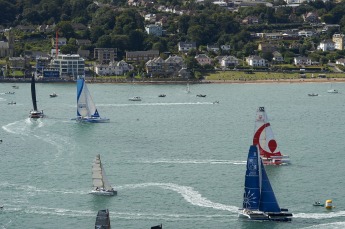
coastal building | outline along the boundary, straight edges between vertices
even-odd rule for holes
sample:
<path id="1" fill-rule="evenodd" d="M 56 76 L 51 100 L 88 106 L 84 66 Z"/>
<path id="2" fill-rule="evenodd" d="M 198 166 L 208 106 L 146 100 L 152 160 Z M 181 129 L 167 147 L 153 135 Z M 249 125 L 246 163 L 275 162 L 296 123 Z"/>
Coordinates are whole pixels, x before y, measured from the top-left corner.
<path id="1" fill-rule="evenodd" d="M 312 23 L 317 23 L 319 22 L 319 18 L 317 13 L 315 12 L 309 12 L 307 13 L 302 15 L 303 18 L 305 22 Z"/>
<path id="2" fill-rule="evenodd" d="M 220 62 L 220 66 L 223 68 L 227 68 L 231 66 L 237 66 L 239 64 L 239 60 L 235 57 L 233 56 L 226 56 L 222 57 L 222 58 Z"/>
<path id="3" fill-rule="evenodd" d="M 318 47 L 318 49 L 324 51 L 324 52 L 327 51 L 333 51 L 335 48 L 335 44 L 332 40 L 328 39 L 326 40 L 321 41 Z"/>
<path id="4" fill-rule="evenodd" d="M 77 54 L 68 55 L 60 54 L 57 57 L 51 60 L 51 68 L 56 69 L 58 69 L 61 77 L 72 77 L 76 78 L 79 76 L 84 76 L 85 74 L 85 60 Z"/>
<path id="5" fill-rule="evenodd" d="M 212 44 L 207 44 L 207 51 L 218 52 L 220 49 L 218 45 L 214 44 L 210 45 Z"/>
<path id="6" fill-rule="evenodd" d="M 310 65 L 308 66 L 312 65 L 312 60 L 310 58 L 303 56 L 298 56 L 300 57 L 295 57 L 294 60 L 294 64 L 297 65 Z"/>
<path id="7" fill-rule="evenodd" d="M 230 51 L 231 47 L 230 45 L 226 44 L 222 45 L 221 44 L 220 49 L 223 51 Z"/>
<path id="8" fill-rule="evenodd" d="M 259 51 L 266 53 L 272 53 L 278 49 L 277 45 L 275 44 L 265 42 L 263 43 L 259 43 L 258 48 Z"/>
<path id="9" fill-rule="evenodd" d="M 163 76 L 161 77 L 173 76 L 178 75 L 179 70 L 181 69 L 183 65 L 183 61 L 182 57 L 176 56 L 169 56 L 165 61 L 162 57 L 158 57 L 148 61 L 145 65 L 147 74 L 153 76 Z"/>
<path id="10" fill-rule="evenodd" d="M 67 44 L 67 39 L 63 37 L 59 37 L 58 40 L 58 45 L 57 43 L 58 47 L 59 47 L 63 46 Z M 56 45 L 56 39 L 55 37 L 51 39 L 52 48 L 53 46 L 55 49 Z"/>
<path id="11" fill-rule="evenodd" d="M 0 41 L 0 58 L 9 57 L 13 57 L 14 53 L 14 37 L 11 30 L 10 30 L 6 33 L 6 40 L 4 41 Z"/>
<path id="12" fill-rule="evenodd" d="M 197 48 L 196 43 L 197 42 L 178 42 L 178 51 L 181 52 L 187 52 L 193 49 L 196 49 Z"/>
<path id="13" fill-rule="evenodd" d="M 134 62 L 138 63 L 143 61 L 144 62 L 148 62 L 146 61 L 151 60 L 155 58 L 159 57 L 159 50 L 149 50 L 147 51 L 136 51 L 126 52 L 126 61 L 129 62 Z"/>
<path id="14" fill-rule="evenodd" d="M 28 64 L 29 64 L 29 60 L 27 58 L 23 57 L 9 57 L 9 65 L 11 69 L 16 69 L 21 70 L 25 69 Z"/>
<path id="15" fill-rule="evenodd" d="M 334 48 L 337 50 L 344 50 L 345 42 L 345 35 L 343 34 L 334 34 L 333 33 L 332 40 L 334 43 Z"/>
<path id="16" fill-rule="evenodd" d="M 211 65 L 212 63 L 212 59 L 205 54 L 198 54 L 200 55 L 196 55 L 195 58 L 199 64 L 203 66 L 204 65 L 208 65 L 206 64 Z"/>
<path id="17" fill-rule="evenodd" d="M 97 61 L 98 63 L 103 64 L 107 64 L 116 60 L 117 58 L 117 49 L 115 48 L 95 48 L 94 51 L 94 57 Z"/>
<path id="18" fill-rule="evenodd" d="M 151 25 L 147 25 L 145 28 L 146 32 L 150 35 L 158 36 L 159 37 L 163 35 L 162 27 L 160 25 L 150 24 Z"/>
<path id="19" fill-rule="evenodd" d="M 275 62 L 283 62 L 284 60 L 284 59 L 281 53 L 277 51 L 275 51 L 272 53 L 273 57 L 272 60 Z"/>
<path id="20" fill-rule="evenodd" d="M 314 32 L 310 30 L 302 30 L 298 32 L 298 36 L 303 37 L 312 37 L 314 34 Z"/>
<path id="21" fill-rule="evenodd" d="M 266 66 L 266 60 L 260 57 L 261 56 L 252 55 L 254 56 L 250 56 L 246 58 L 246 61 L 249 66 L 258 67 L 262 67 Z"/>
<path id="22" fill-rule="evenodd" d="M 36 58 L 36 76 L 41 75 L 43 74 L 43 70 L 48 68 L 50 64 L 50 58 L 46 57 L 44 57 L 40 56 Z"/>
<path id="23" fill-rule="evenodd" d="M 339 58 L 341 59 L 336 60 L 336 64 L 339 65 L 345 66 L 345 59 L 343 58 Z"/>
<path id="24" fill-rule="evenodd" d="M 123 60 L 122 60 L 118 62 L 115 61 L 111 62 L 108 64 L 99 64 L 95 65 L 95 72 L 97 75 L 104 76 L 110 76 L 117 75 L 115 76 L 123 75 L 128 72 L 133 70 L 134 68 L 133 66 L 127 63 Z"/>

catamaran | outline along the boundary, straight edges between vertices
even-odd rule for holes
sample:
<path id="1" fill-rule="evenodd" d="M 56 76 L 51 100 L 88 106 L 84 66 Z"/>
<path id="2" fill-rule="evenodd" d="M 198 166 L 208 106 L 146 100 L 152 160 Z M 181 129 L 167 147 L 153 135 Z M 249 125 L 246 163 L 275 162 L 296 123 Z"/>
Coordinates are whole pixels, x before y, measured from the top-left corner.
<path id="1" fill-rule="evenodd" d="M 30 111 L 30 113 L 29 117 L 32 118 L 43 118 L 44 116 L 43 110 L 39 111 L 38 112 L 37 105 L 36 95 L 35 82 L 35 77 L 36 76 L 32 75 L 31 86 L 31 93 L 33 105 L 33 110 Z"/>
<path id="2" fill-rule="evenodd" d="M 288 209 L 284 209 L 280 208 L 271 185 L 267 175 L 261 158 L 258 152 L 258 147 L 255 145 L 251 145 L 249 151 L 247 161 L 247 166 L 245 178 L 245 185 L 243 199 L 243 208 L 239 209 L 239 217 L 247 218 L 251 220 L 274 221 L 291 221 L 293 214 L 288 212 Z"/>
<path id="3" fill-rule="evenodd" d="M 267 165 L 276 165 L 289 164 L 290 162 L 289 156 L 285 155 L 282 155 L 279 149 L 276 141 L 271 127 L 264 107 L 259 107 L 256 114 L 255 129 L 253 140 L 253 145 L 257 145 L 259 148 L 260 154 L 264 164 Z"/>
<path id="4" fill-rule="evenodd" d="M 90 93 L 85 82 L 84 78 L 79 78 L 77 81 L 77 118 L 74 119 L 78 121 L 78 122 L 82 122 L 99 123 L 109 122 L 109 118 L 101 118 Z"/>
<path id="5" fill-rule="evenodd" d="M 107 179 L 100 157 L 99 153 L 95 159 L 92 166 L 92 179 L 93 189 L 90 194 L 112 196 L 117 194 L 117 191 L 112 188 L 108 180 Z"/>

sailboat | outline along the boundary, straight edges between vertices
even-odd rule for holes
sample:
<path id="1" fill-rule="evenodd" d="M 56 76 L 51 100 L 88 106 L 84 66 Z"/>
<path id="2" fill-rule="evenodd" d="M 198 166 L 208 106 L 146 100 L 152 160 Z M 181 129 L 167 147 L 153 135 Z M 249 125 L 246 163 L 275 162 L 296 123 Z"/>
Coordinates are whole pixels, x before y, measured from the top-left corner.
<path id="1" fill-rule="evenodd" d="M 257 145 L 259 149 L 262 160 L 265 165 L 279 165 L 291 163 L 290 162 L 289 156 L 281 154 L 274 136 L 270 123 L 268 122 L 268 118 L 264 107 L 259 107 L 257 110 L 256 115 L 255 128 L 253 140 L 253 145 Z"/>
<path id="2" fill-rule="evenodd" d="M 187 85 L 186 91 L 187 93 L 191 93 L 190 88 L 190 86 L 188 82 Z"/>
<path id="3" fill-rule="evenodd" d="M 261 158 L 258 152 L 258 147 L 255 145 L 251 145 L 249 151 L 247 161 L 247 166 L 245 178 L 245 185 L 243 199 L 243 208 L 239 209 L 239 217 L 243 217 L 251 220 L 286 221 L 291 221 L 292 213 L 288 213 L 288 209 L 284 209 L 280 208 L 271 185 L 266 172 Z"/>
<path id="4" fill-rule="evenodd" d="M 30 111 L 30 113 L 29 117 L 32 118 L 43 118 L 44 116 L 43 110 L 39 111 L 37 109 L 36 91 L 35 86 L 35 77 L 36 76 L 32 75 L 31 86 L 31 93 L 33 105 L 33 110 Z"/>
<path id="5" fill-rule="evenodd" d="M 105 195 L 109 196 L 116 195 L 117 191 L 112 188 L 108 180 L 107 179 L 100 157 L 99 153 L 95 159 L 92 166 L 92 179 L 93 189 L 90 194 L 101 195 Z"/>
<path id="6" fill-rule="evenodd" d="M 109 119 L 105 118 L 101 118 L 96 107 L 94 102 L 85 82 L 84 78 L 79 78 L 77 81 L 77 118 L 75 119 L 79 122 L 101 123 L 108 122 L 109 122 Z"/>
<path id="7" fill-rule="evenodd" d="M 336 94 L 340 92 L 338 90 L 333 88 L 331 83 L 331 86 L 329 90 L 326 91 L 329 93 L 331 93 Z"/>

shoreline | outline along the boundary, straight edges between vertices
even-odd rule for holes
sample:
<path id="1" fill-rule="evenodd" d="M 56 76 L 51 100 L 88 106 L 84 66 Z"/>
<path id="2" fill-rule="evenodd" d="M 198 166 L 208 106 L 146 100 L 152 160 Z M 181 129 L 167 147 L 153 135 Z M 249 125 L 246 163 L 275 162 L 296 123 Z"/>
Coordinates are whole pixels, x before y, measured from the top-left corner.
<path id="1" fill-rule="evenodd" d="M 152 85 L 187 84 L 185 83 L 196 84 L 251 84 L 274 83 L 315 83 L 338 82 L 345 82 L 345 78 L 309 78 L 287 79 L 280 79 L 258 80 L 223 80 L 225 79 L 219 80 L 195 80 L 191 81 L 183 80 L 168 80 L 162 81 L 164 80 L 134 81 L 128 81 L 108 79 L 93 79 L 87 78 L 84 80 L 88 83 L 111 84 L 133 84 Z M 58 79 L 52 79 L 44 80 L 40 79 L 35 82 L 38 83 L 76 83 L 76 80 Z M 0 79 L 0 83 L 30 83 L 32 78 L 26 78 L 14 79 L 8 78 L 10 79 Z"/>

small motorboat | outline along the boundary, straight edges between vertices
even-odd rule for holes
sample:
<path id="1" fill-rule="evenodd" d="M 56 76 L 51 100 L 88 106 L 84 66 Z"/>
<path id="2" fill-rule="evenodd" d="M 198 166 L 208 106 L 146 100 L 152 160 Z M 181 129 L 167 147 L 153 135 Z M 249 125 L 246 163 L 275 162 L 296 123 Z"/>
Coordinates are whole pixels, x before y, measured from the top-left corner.
<path id="1" fill-rule="evenodd" d="M 51 94 L 50 95 L 51 98 L 57 97 L 57 95 L 55 92 Z"/>
<path id="2" fill-rule="evenodd" d="M 199 94 L 195 96 L 199 97 L 206 97 L 206 95 L 202 94 Z"/>
<path id="3" fill-rule="evenodd" d="M 7 104 L 9 105 L 13 105 L 17 103 L 12 101 Z"/>
<path id="4" fill-rule="evenodd" d="M 5 94 L 15 94 L 15 92 L 5 92 Z"/>
<path id="5" fill-rule="evenodd" d="M 313 206 L 319 206 L 323 207 L 325 205 L 321 203 L 322 202 L 316 201 L 313 203 Z"/>
<path id="6" fill-rule="evenodd" d="M 141 97 L 135 96 L 136 97 L 129 98 L 129 101 L 141 101 Z"/>
<path id="7" fill-rule="evenodd" d="M 318 96 L 318 94 L 314 93 L 309 93 L 308 96 Z"/>
<path id="8" fill-rule="evenodd" d="M 19 89 L 19 86 L 13 85 L 12 88 L 17 89 Z"/>
<path id="9" fill-rule="evenodd" d="M 219 101 L 214 101 L 213 104 L 219 104 Z"/>
<path id="10" fill-rule="evenodd" d="M 330 89 L 326 92 L 335 94 L 339 93 L 339 91 L 335 89 Z"/>
<path id="11" fill-rule="evenodd" d="M 161 94 L 157 97 L 166 97 L 166 95 L 165 94 Z"/>

